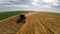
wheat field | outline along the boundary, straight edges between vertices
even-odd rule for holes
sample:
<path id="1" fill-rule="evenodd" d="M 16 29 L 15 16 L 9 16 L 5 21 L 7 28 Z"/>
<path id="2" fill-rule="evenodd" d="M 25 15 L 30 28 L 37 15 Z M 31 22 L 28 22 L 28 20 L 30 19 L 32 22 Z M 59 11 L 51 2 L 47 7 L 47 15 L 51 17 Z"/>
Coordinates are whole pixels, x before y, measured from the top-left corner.
<path id="1" fill-rule="evenodd" d="M 30 12 L 24 15 L 26 15 L 26 22 L 24 23 L 16 23 L 16 22 L 19 17 L 19 15 L 14 16 L 0 21 L 0 34 L 60 34 L 60 16 L 59 15 L 49 14 L 51 13 L 38 12 Z"/>

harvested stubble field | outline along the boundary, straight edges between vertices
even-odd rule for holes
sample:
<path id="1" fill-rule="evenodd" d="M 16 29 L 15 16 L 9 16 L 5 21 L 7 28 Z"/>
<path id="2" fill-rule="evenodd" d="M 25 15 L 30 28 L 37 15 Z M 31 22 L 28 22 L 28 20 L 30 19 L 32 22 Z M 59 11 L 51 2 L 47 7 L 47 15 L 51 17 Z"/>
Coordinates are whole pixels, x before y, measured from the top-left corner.
<path id="1" fill-rule="evenodd" d="M 19 17 L 19 15 L 14 16 L 11 18 L 4 20 L 0 21 L 0 34 L 60 34 L 60 15 L 50 14 L 51 13 L 38 12 L 31 12 L 26 14 L 25 14 L 27 18 L 26 19 L 26 23 L 16 23 L 16 22 Z"/>

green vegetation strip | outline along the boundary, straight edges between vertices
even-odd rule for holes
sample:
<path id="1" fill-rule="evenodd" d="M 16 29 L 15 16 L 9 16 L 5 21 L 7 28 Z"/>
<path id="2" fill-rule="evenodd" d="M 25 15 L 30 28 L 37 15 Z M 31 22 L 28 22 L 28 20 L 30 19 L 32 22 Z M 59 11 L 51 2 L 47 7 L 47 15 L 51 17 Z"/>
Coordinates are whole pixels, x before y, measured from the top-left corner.
<path id="1" fill-rule="evenodd" d="M 13 16 L 18 14 L 25 13 L 27 12 L 25 11 L 17 11 L 13 12 L 0 12 L 0 20 Z"/>

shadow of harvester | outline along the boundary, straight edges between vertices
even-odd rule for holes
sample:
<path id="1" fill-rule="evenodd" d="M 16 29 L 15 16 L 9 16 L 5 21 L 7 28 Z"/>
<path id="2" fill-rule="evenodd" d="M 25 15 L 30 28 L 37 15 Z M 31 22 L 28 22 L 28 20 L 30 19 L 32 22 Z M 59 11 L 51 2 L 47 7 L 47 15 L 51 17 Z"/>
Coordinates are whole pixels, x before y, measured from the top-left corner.
<path id="1" fill-rule="evenodd" d="M 21 14 L 17 20 L 17 23 L 25 23 L 26 21 L 25 20 L 26 18 L 24 14 Z"/>

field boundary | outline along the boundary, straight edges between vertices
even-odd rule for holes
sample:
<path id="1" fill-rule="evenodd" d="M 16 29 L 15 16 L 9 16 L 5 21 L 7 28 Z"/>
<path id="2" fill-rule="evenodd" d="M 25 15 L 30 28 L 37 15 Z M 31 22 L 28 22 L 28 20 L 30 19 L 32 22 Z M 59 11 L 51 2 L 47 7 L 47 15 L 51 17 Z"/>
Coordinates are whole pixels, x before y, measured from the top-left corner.
<path id="1" fill-rule="evenodd" d="M 0 22 L 6 20 L 10 19 L 19 15 L 18 13 L 17 15 L 9 17 L 5 19 L 0 20 Z"/>
<path id="2" fill-rule="evenodd" d="M 0 21 L 0 22 L 13 18 L 20 15 L 21 14 L 17 14 L 17 15 L 11 17 L 1 20 Z M 32 15 L 32 14 L 36 14 L 36 12 L 32 13 L 34 12 L 27 12 L 29 13 L 25 13 L 26 17 L 28 16 L 28 17 Z"/>

